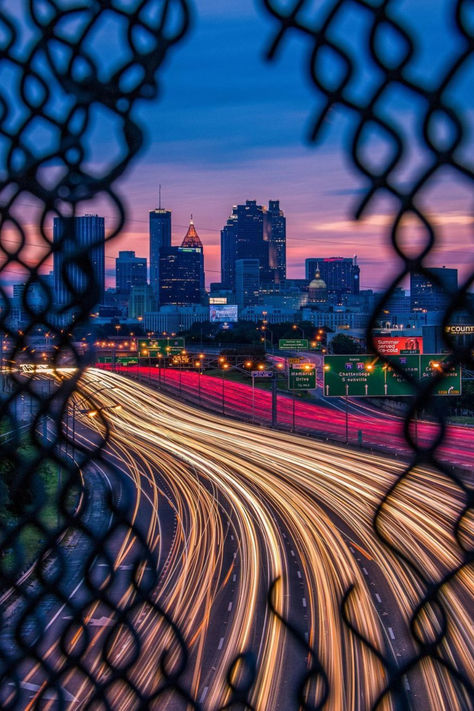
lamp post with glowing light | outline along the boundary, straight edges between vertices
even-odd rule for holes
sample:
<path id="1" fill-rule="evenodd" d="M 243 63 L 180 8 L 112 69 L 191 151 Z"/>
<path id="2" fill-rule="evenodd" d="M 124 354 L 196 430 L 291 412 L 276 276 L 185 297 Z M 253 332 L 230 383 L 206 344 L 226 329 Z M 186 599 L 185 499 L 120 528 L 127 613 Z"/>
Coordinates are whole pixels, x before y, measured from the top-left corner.
<path id="1" fill-rule="evenodd" d="M 225 362 L 225 358 L 220 357 L 219 360 L 221 370 L 222 388 L 222 413 L 224 416 L 225 412 L 225 383 L 224 372 L 229 369 L 229 363 Z"/>
<path id="2" fill-rule="evenodd" d="M 195 362 L 195 367 L 197 368 L 198 380 L 198 395 L 199 403 L 201 403 L 201 386 L 202 366 L 202 362 L 204 358 L 204 354 L 200 354 Z"/>
<path id="3" fill-rule="evenodd" d="M 270 339 L 272 354 L 274 350 L 273 330 L 269 329 L 268 327 L 265 323 L 264 325 L 262 325 L 261 329 L 264 334 L 264 338 L 263 338 L 265 350 L 266 350 L 266 346 L 267 340 L 266 335 L 267 331 L 270 335 Z"/>
<path id="4" fill-rule="evenodd" d="M 300 326 L 296 324 L 293 324 L 292 327 L 293 330 L 298 330 L 301 332 L 303 340 L 305 338 L 305 334 L 304 329 Z"/>

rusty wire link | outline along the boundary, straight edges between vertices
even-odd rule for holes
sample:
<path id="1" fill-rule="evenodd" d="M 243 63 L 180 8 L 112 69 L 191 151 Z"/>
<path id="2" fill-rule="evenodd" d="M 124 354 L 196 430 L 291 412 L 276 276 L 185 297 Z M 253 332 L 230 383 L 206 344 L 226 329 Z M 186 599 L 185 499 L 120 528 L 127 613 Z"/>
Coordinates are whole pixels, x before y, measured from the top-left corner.
<path id="1" fill-rule="evenodd" d="M 68 364 L 77 370 L 66 378 L 46 381 L 32 372 L 3 374 L 0 405 L 1 457 L 16 475 L 12 493 L 16 509 L 15 523 L 0 526 L 0 625 L 0 706 L 7 709 L 69 708 L 71 701 L 64 688 L 71 673 L 81 681 L 81 709 L 116 711 L 112 700 L 117 687 L 131 708 L 154 709 L 173 698 L 179 708 L 202 709 L 185 682 L 190 653 L 180 628 L 160 603 L 157 555 L 130 514 L 133 492 L 124 484 L 120 494 L 105 485 L 112 467 L 103 455 L 109 434 L 107 419 L 98 413 L 97 432 L 88 440 L 74 438 L 69 422 L 71 408 L 95 408 L 94 396 L 80 378 L 89 361 L 72 341 L 71 328 L 86 324 L 99 294 L 89 250 L 77 244 L 72 252 L 64 247 L 75 239 L 71 226 L 59 241 L 50 239 L 52 217 L 75 217 L 88 202 L 107 201 L 116 220 L 106 239 L 119 235 L 128 214 L 115 184 L 145 144 L 143 130 L 136 117 L 137 102 L 157 98 L 164 59 L 189 30 L 190 0 L 27 0 L 22 10 L 0 12 L 0 67 L 8 79 L 0 87 L 0 138 L 6 161 L 0 172 L 0 272 L 19 271 L 25 278 L 22 305 L 28 324 L 22 333 L 10 328 L 11 304 L 3 280 L 0 289 L 0 329 L 9 344 L 1 363 L 20 360 L 37 328 L 50 333 L 57 347 L 52 365 Z M 379 315 L 396 287 L 411 272 L 427 274 L 424 263 L 436 243 L 435 229 L 423 211 L 421 197 L 446 166 L 467 180 L 474 176 L 462 156 L 466 135 L 464 121 L 449 97 L 449 89 L 473 55 L 467 0 L 453 0 L 452 11 L 459 47 L 428 89 L 409 74 L 417 39 L 393 12 L 393 0 L 332 0 L 319 4 L 309 0 L 260 0 L 263 7 L 279 24 L 267 56 L 273 59 L 286 36 L 296 31 L 309 43 L 308 72 L 321 104 L 312 122 L 311 141 L 319 139 L 330 111 L 336 106 L 350 111 L 355 120 L 348 151 L 367 188 L 354 214 L 360 219 L 381 193 L 395 201 L 390 237 L 394 253 L 403 260 L 403 268 L 386 290 L 369 324 L 368 343 Z M 428 659 L 442 666 L 457 686 L 466 709 L 474 691 L 467 675 L 443 651 L 443 639 L 449 634 L 444 593 L 474 558 L 462 534 L 473 505 L 473 493 L 462 476 L 439 462 L 435 453 L 447 427 L 441 406 L 435 409 L 440 424 L 437 439 L 424 448 L 412 438 L 411 421 L 420 405 L 434 402 L 435 379 L 418 390 L 405 424 L 405 436 L 414 454 L 411 463 L 379 503 L 373 523 L 378 537 L 416 575 L 423 592 L 410 620 L 415 652 L 394 665 L 357 628 L 348 610 L 352 587 L 341 600 L 341 614 L 350 632 L 371 650 L 385 668 L 387 684 L 373 708 L 380 708 L 388 696 L 397 710 L 407 709 L 403 676 Z M 458 489 L 464 505 L 452 527 L 459 551 L 459 564 L 437 580 L 430 579 L 402 547 L 385 535 L 383 520 L 397 503 L 397 491 L 418 464 L 428 464 L 444 474 Z M 395 174 L 410 147 L 382 108 L 386 93 L 395 86 L 406 88 L 422 101 L 422 148 L 427 159 L 425 170 L 409 183 L 400 183 Z M 330 698 L 332 679 L 321 663 L 301 631 L 276 610 L 271 599 L 276 580 L 268 594 L 268 607 L 308 657 L 308 669 L 297 685 L 295 707 L 323 709 Z M 374 80 L 362 94 L 352 91 L 357 78 L 355 56 L 331 31 L 350 5 L 371 25 L 365 51 L 372 63 Z M 165 640 L 156 657 L 156 684 L 146 693 L 137 682 L 135 672 L 144 651 L 134 623 L 143 608 Z M 258 671 L 253 651 L 241 650 L 228 671 L 228 703 L 221 708 L 252 708 L 252 690 Z M 124 531 L 136 541 L 135 560 L 126 575 L 133 594 L 118 605 L 113 555 L 114 539 Z M 89 131 L 97 120 L 114 128 L 120 149 L 98 173 L 91 152 Z M 91 38 L 103 29 L 111 12 L 119 18 L 124 32 L 121 45 L 107 47 L 115 66 L 107 77 L 102 70 L 102 57 Z M 49 466 L 59 473 L 58 522 L 54 532 L 43 522 L 48 493 L 37 474 Z M 58 307 L 51 286 L 41 277 L 45 265 L 58 251 L 63 257 L 63 275 L 70 301 Z M 416 257 L 405 255 L 401 238 L 404 218 L 414 216 L 426 232 L 426 244 Z M 391 150 L 385 164 L 375 170 L 364 154 L 367 141 L 375 132 Z M 97 609 L 107 622 L 100 658 L 90 658 L 91 621 Z M 459 310 L 471 313 L 467 295 L 473 276 L 451 298 L 443 318 L 444 327 Z M 63 622 L 55 656 L 47 656 L 50 615 L 59 608 Z M 445 333 L 446 344 L 452 352 L 452 363 L 472 367 L 471 352 Z M 404 48 L 396 61 L 381 53 L 380 42 L 388 28 Z M 120 664 L 111 653 L 112 642 L 121 636 L 130 641 L 130 652 Z M 439 146 L 435 128 L 441 116 L 451 126 L 451 144 Z M 431 614 L 440 620 L 435 640 L 422 635 L 422 620 Z M 82 551 L 81 566 L 71 572 L 68 549 L 72 544 Z M 32 668 L 40 681 L 33 703 L 25 693 Z M 34 564 L 25 555 L 25 536 L 39 540 Z M 84 287 L 78 290 L 67 276 L 72 266 L 84 274 Z M 307 705 L 307 689 L 312 684 L 321 689 L 316 707 Z M 81 578 L 86 592 L 77 600 L 69 594 Z M 32 293 L 37 288 L 44 294 L 42 307 L 33 304 Z M 18 427 L 27 407 L 27 435 Z M 41 365 L 41 354 L 29 352 L 30 360 Z M 337 64 L 336 81 L 328 68 Z M 33 576 L 23 576 L 32 565 Z"/>
<path id="2" fill-rule="evenodd" d="M 457 580 L 473 561 L 473 551 L 463 538 L 474 504 L 472 482 L 438 460 L 437 451 L 446 434 L 446 419 L 440 399 L 432 396 L 444 372 L 422 385 L 378 350 L 373 339 L 373 332 L 396 287 L 409 275 L 414 273 L 429 277 L 441 291 L 444 285 L 424 266 L 437 240 L 435 228 L 423 207 L 423 198 L 443 170 L 449 167 L 454 176 L 472 181 L 474 176 L 467 157 L 468 132 L 466 122 L 449 92 L 462 72 L 472 69 L 474 45 L 468 2 L 461 0 L 451 2 L 450 13 L 457 47 L 433 80 L 415 80 L 411 70 L 418 38 L 401 19 L 394 0 L 333 0 L 318 5 L 310 0 L 261 0 L 264 7 L 278 22 L 278 29 L 266 55 L 272 60 L 287 36 L 297 31 L 309 45 L 307 70 L 320 106 L 311 124 L 310 141 L 321 139 L 329 112 L 334 108 L 346 109 L 354 120 L 349 134 L 347 152 L 357 173 L 364 178 L 366 186 L 354 212 L 354 219 L 360 219 L 370 210 L 376 197 L 389 195 L 394 201 L 389 233 L 394 255 L 403 261 L 403 267 L 386 289 L 371 318 L 367 330 L 367 342 L 382 361 L 396 370 L 416 388 L 416 394 L 406 416 L 404 434 L 412 453 L 410 465 L 389 489 L 377 508 L 373 521 L 378 538 L 415 573 L 423 592 L 409 622 L 416 652 L 395 665 L 384 658 L 350 621 L 346 607 L 351 591 L 347 591 L 342 603 L 343 618 L 357 638 L 365 643 L 386 667 L 388 683 L 372 708 L 377 709 L 387 696 L 399 711 L 409 707 L 403 676 L 428 659 L 442 667 L 459 689 L 460 703 L 469 710 L 474 694 L 473 680 L 443 650 L 443 641 L 449 632 L 445 602 L 446 589 Z M 460 513 L 452 523 L 452 532 L 458 546 L 459 564 L 437 579 L 432 580 L 402 546 L 385 535 L 382 519 L 398 502 L 397 493 L 419 464 L 428 465 L 443 473 L 456 487 L 463 504 Z M 448 293 L 449 302 L 441 317 L 444 343 L 452 353 L 444 366 L 460 365 L 472 369 L 472 343 L 460 346 L 445 329 L 456 313 L 465 313 L 473 320 L 474 314 L 468 291 L 474 280 L 472 273 L 455 293 Z M 403 88 L 419 101 L 421 131 L 416 147 L 391 118 L 391 111 L 387 107 L 387 94 L 393 88 Z M 335 39 L 337 23 L 356 7 L 368 26 L 368 47 L 362 39 L 356 47 Z M 438 431 L 432 441 L 422 445 L 414 440 L 413 421 L 417 411 L 428 403 L 438 423 Z M 403 243 L 403 221 L 409 216 L 418 221 L 425 234 L 425 244 L 416 256 L 405 253 Z M 421 151 L 425 168 L 411 179 L 402 182 L 397 174 L 403 160 L 415 149 Z M 389 151 L 385 163 L 375 169 L 366 158 L 368 142 L 375 133 Z M 396 58 L 388 58 L 382 49 L 383 33 L 391 30 L 403 48 Z M 434 639 L 420 633 L 423 618 L 429 610 L 437 618 L 438 632 Z M 371 61 L 371 82 L 360 87 L 358 60 L 368 53 Z M 437 128 L 442 120 L 450 126 L 450 139 L 444 146 L 437 137 Z"/>

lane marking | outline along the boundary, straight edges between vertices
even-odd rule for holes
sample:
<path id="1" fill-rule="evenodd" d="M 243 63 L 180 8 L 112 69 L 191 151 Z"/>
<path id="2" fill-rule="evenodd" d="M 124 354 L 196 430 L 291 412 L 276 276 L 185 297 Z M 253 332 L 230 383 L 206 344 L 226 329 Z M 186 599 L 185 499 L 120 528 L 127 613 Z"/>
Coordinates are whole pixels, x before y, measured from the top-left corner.
<path id="1" fill-rule="evenodd" d="M 378 603 L 382 603 L 382 601 L 380 595 L 377 593 L 375 593 L 375 597 Z"/>
<path id="2" fill-rule="evenodd" d="M 358 544 L 351 540 L 352 546 L 361 553 L 364 557 L 370 561 L 372 561 L 373 557 L 366 551 L 360 546 Z"/>
<path id="3" fill-rule="evenodd" d="M 298 569 L 297 574 L 298 578 L 302 579 L 301 578 L 302 576 L 300 571 Z"/>
<path id="4" fill-rule="evenodd" d="M 406 675 L 402 678 L 404 679 L 404 683 L 406 690 L 410 691 L 411 689 L 411 685 L 410 687 L 409 681 Z"/>
<path id="5" fill-rule="evenodd" d="M 227 610 L 229 613 L 232 609 L 232 604 L 234 603 L 230 602 L 229 602 Z"/>
<path id="6" fill-rule="evenodd" d="M 40 685 L 35 683 L 24 681 L 20 681 L 20 687 L 35 693 L 39 691 L 41 687 Z M 54 690 L 50 690 L 45 692 L 42 698 L 46 699 L 57 700 L 57 695 Z M 64 697 L 67 701 L 72 701 L 76 702 L 79 700 L 64 688 L 62 690 Z M 10 682 L 7 684 L 13 686 L 15 682 Z"/>
<path id="7" fill-rule="evenodd" d="M 208 690 L 209 687 L 207 686 L 205 686 L 201 695 L 200 702 L 201 703 L 205 700 Z"/>
<path id="8" fill-rule="evenodd" d="M 365 575 L 367 576 L 368 574 L 368 572 L 366 568 L 364 566 L 362 569 Z"/>
<path id="9" fill-rule="evenodd" d="M 302 601 L 303 607 L 305 607 L 305 609 L 307 605 L 306 600 L 303 596 Z"/>
<path id="10" fill-rule="evenodd" d="M 294 558 L 295 554 L 295 553 L 293 549 L 291 551 L 290 549 L 290 553 Z"/>
<path id="11" fill-rule="evenodd" d="M 388 627 L 388 631 L 391 639 L 394 640 L 395 640 L 395 636 L 392 628 L 390 627 Z"/>
<path id="12" fill-rule="evenodd" d="M 218 648 L 218 650 L 221 650 L 223 646 L 224 641 L 224 637 L 221 637 L 219 641 Z"/>

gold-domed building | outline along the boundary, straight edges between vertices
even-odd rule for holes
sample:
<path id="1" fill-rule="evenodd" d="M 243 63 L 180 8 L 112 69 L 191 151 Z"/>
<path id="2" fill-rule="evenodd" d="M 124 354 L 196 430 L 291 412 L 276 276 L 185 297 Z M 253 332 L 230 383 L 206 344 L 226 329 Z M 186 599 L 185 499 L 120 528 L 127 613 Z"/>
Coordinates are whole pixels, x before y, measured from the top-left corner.
<path id="1" fill-rule="evenodd" d="M 314 279 L 310 283 L 308 289 L 308 305 L 326 303 L 328 298 L 328 291 L 326 282 L 322 279 L 320 275 L 319 264 L 316 264 L 316 271 Z"/>

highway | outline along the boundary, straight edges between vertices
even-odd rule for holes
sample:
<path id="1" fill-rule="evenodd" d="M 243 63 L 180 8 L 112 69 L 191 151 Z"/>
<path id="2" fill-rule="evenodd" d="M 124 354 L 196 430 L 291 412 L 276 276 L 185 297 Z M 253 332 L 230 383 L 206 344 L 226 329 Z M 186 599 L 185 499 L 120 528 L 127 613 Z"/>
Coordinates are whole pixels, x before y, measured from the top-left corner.
<path id="1" fill-rule="evenodd" d="M 403 418 L 384 413 L 375 412 L 373 408 L 355 409 L 350 402 L 347 421 L 340 398 L 319 401 L 293 400 L 285 394 L 278 394 L 277 421 L 279 426 L 304 433 L 311 433 L 337 441 L 344 441 L 347 435 L 348 441 L 357 444 L 360 436 L 365 445 L 402 457 L 409 457 L 410 453 L 403 432 Z M 213 377 L 188 370 L 148 367 L 119 367 L 117 372 L 139 376 L 146 382 L 150 379 L 175 391 L 177 396 L 182 394 L 190 397 L 196 403 L 225 414 L 271 424 L 271 393 L 256 387 L 253 393 L 250 385 L 225 379 L 225 373 L 222 377 Z M 472 427 L 449 425 L 443 443 L 436 451 L 437 458 L 444 463 L 471 471 L 474 466 L 474 439 Z M 421 447 L 427 447 L 437 437 L 438 427 L 434 422 L 420 421 L 411 430 L 413 438 Z M 333 409 L 336 404 L 343 409 Z"/>
<path id="2" fill-rule="evenodd" d="M 340 604 L 347 587 L 355 585 L 347 610 L 353 624 L 391 664 L 398 664 L 414 651 L 407 623 L 422 594 L 421 582 L 374 534 L 372 521 L 378 502 L 403 469 L 401 464 L 384 457 L 351 451 L 284 432 L 266 430 L 194 408 L 109 371 L 90 369 L 82 376 L 82 393 L 94 392 L 94 406 L 106 408 L 87 422 L 100 430 L 103 417 L 111 428 L 107 457 L 127 473 L 136 492 L 128 514 L 154 555 L 153 560 L 161 575 L 152 597 L 170 613 L 191 651 L 183 682 L 204 709 L 215 710 L 230 700 L 225 674 L 236 655 L 248 649 L 255 653 L 257 674 L 250 699 L 257 711 L 288 711 L 298 708 L 294 694 L 308 663 L 308 651 L 292 638 L 265 602 L 267 589 L 277 577 L 272 603 L 281 616 L 292 621 L 315 650 L 329 680 L 329 698 L 324 708 L 333 711 L 369 710 L 386 683 L 385 670 L 375 655 L 352 634 L 341 618 Z M 463 506 L 462 494 L 451 481 L 430 470 L 413 471 L 388 504 L 381 521 L 385 535 L 432 581 L 460 563 L 451 525 Z M 146 602 L 136 601 L 136 589 L 124 579 L 117 589 L 117 604 L 132 609 L 134 625 L 143 646 L 138 660 L 127 673 L 143 695 L 152 695 L 162 679 L 156 669 L 160 654 L 170 645 L 175 665 L 180 655 L 175 636 Z M 449 614 L 449 631 L 439 648 L 440 655 L 473 679 L 471 606 L 472 610 L 473 572 L 465 568 L 440 596 Z M 464 690 L 427 658 L 404 678 L 405 708 L 420 711 L 459 711 L 472 708 Z M 142 544 L 129 532 L 113 538 L 114 570 L 118 579 L 133 562 L 142 560 L 140 575 L 147 576 Z M 102 684 L 110 675 L 102 656 L 108 626 L 93 626 L 93 637 L 82 661 Z M 69 709 L 83 708 L 95 689 L 73 669 L 62 676 Z M 131 655 L 133 640 L 124 633 L 113 637 L 108 655 L 115 662 Z M 119 711 L 135 708 L 133 693 L 128 685 L 113 687 L 113 709 Z M 323 685 L 314 680 L 305 687 L 307 702 L 315 704 Z M 44 652 L 54 666 L 63 664 L 53 638 Z M 158 701 L 155 708 L 172 710 L 185 707 L 171 696 Z M 100 602 L 89 618 L 105 619 Z M 86 415 L 77 435 L 87 442 Z M 422 628 L 437 624 L 424 613 L 421 619 Z M 39 671 L 32 669 L 28 678 L 38 684 Z M 37 708 L 56 708 L 52 699 Z M 27 708 L 35 708 L 35 694 Z M 392 708 L 388 700 L 380 708 Z"/>
<path id="3" fill-rule="evenodd" d="M 353 637 L 341 620 L 340 605 L 342 595 L 351 583 L 356 586 L 350 605 L 351 619 L 376 647 L 393 659 L 410 648 L 405 622 L 420 598 L 420 583 L 376 538 L 371 525 L 375 507 L 400 470 L 400 465 L 384 458 L 353 453 L 283 433 L 265 431 L 199 411 L 114 374 L 91 369 L 85 377 L 91 388 L 114 386 L 113 397 L 124 409 L 106 414 L 113 426 L 113 440 L 161 469 L 178 511 L 178 538 L 186 541 L 183 557 L 173 577 L 173 588 L 159 593 L 193 649 L 190 689 L 212 709 L 226 701 L 225 671 L 236 654 L 250 647 L 258 654 L 258 675 L 253 698 L 256 709 L 288 709 L 288 677 L 298 669 L 298 649 L 286 655 L 287 636 L 278 619 L 262 606 L 262 594 L 274 578 L 282 577 L 275 589 L 275 608 L 286 618 L 305 623 L 309 644 L 315 647 L 329 680 L 330 696 L 327 708 L 340 710 L 369 708 L 384 684 L 383 669 L 373 654 Z M 461 495 L 451 482 L 432 472 L 420 470 L 406 481 L 383 517 L 385 534 L 434 581 L 459 560 L 450 528 L 461 506 Z M 465 602 L 474 586 L 466 570 L 443 595 L 451 616 L 449 634 L 442 646 L 443 654 L 461 664 L 472 678 L 472 630 Z M 413 690 L 413 707 L 442 710 L 469 707 L 450 678 L 426 662 L 407 678 L 407 689 Z M 228 610 L 225 628 L 215 630 L 214 606 Z M 97 397 L 106 405 L 112 395 L 104 390 Z M 230 567 L 224 537 L 232 548 Z M 201 662 L 210 655 L 214 670 Z M 319 690 L 312 687 L 313 703 Z"/>

